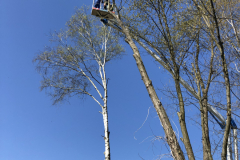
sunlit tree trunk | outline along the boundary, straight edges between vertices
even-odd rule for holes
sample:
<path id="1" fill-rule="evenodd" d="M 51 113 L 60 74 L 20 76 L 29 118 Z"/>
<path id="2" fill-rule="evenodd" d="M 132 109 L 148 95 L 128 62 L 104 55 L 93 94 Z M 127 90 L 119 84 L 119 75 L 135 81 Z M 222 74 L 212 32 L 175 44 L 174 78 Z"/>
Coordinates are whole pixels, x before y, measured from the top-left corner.
<path id="1" fill-rule="evenodd" d="M 102 109 L 103 120 L 104 124 L 104 133 L 105 149 L 105 153 L 104 151 L 105 156 L 105 160 L 110 160 L 110 151 L 109 136 L 110 132 L 109 131 L 108 122 L 108 118 L 107 103 L 107 88 L 105 91 L 104 105 Z"/>
<path id="2" fill-rule="evenodd" d="M 104 125 L 104 133 L 105 149 L 105 153 L 104 151 L 105 156 L 105 160 L 110 160 L 110 149 L 109 136 L 110 134 L 108 124 L 108 118 L 107 101 L 107 82 L 105 70 L 104 66 L 102 67 L 103 73 L 103 78 L 102 76 L 103 81 L 101 82 L 103 82 L 104 92 L 104 96 L 103 100 L 104 104 L 102 108 L 103 121 Z"/>
<path id="3" fill-rule="evenodd" d="M 102 62 L 98 62 L 99 64 L 99 71 L 102 81 L 102 83 L 104 91 L 104 95 L 103 100 L 104 104 L 102 108 L 103 121 L 104 125 L 104 132 L 105 150 L 104 154 L 105 156 L 105 160 L 110 160 L 110 149 L 109 136 L 110 134 L 108 124 L 108 118 L 107 101 L 108 96 L 107 93 L 107 80 L 106 76 L 105 67 L 107 52 L 107 34 L 107 27 L 105 26 L 104 44 L 104 49 L 105 49 L 103 57 L 103 61 Z"/>
<path id="4" fill-rule="evenodd" d="M 133 56 L 135 59 L 138 68 L 142 79 L 148 92 L 154 106 L 157 112 L 157 113 L 162 125 L 165 132 L 167 142 L 170 147 L 173 158 L 177 160 L 185 160 L 185 158 L 181 148 L 175 134 L 171 124 L 169 120 L 165 110 L 161 102 L 158 97 L 154 88 L 152 82 L 149 78 L 146 70 L 142 60 L 138 49 L 133 40 L 127 27 L 128 26 L 124 26 L 123 22 L 119 19 L 121 18 L 115 16 L 115 17 L 123 31 L 126 37 L 125 41 L 129 44 L 133 51 Z"/>

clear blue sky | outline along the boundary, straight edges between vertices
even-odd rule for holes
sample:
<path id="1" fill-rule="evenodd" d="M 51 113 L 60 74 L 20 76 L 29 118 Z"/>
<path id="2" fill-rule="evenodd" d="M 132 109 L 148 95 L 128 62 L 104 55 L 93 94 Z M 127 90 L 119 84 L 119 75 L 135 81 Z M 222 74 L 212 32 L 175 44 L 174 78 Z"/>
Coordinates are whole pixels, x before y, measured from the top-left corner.
<path id="1" fill-rule="evenodd" d="M 70 0 L 2 0 L 0 3 L 0 160 L 104 160 L 104 146 L 103 133 L 103 123 L 102 116 L 99 112 L 101 109 L 90 97 L 82 101 L 74 97 L 69 100 L 70 103 L 64 103 L 56 106 L 52 106 L 51 98 L 46 95 L 44 91 L 40 92 L 40 85 L 41 77 L 36 71 L 32 60 L 37 53 L 49 44 L 47 35 L 52 31 L 64 28 L 66 23 L 74 13 L 74 9 L 83 5 L 92 5 L 92 1 Z M 110 62 L 107 66 L 107 75 L 110 79 L 109 84 L 109 95 L 108 99 L 109 115 L 111 156 L 113 160 L 134 160 L 141 159 L 140 156 L 147 160 L 157 159 L 158 155 L 168 152 L 163 142 L 156 141 L 153 146 L 154 135 L 159 136 L 165 136 L 154 108 L 150 108 L 150 113 L 146 122 L 140 130 L 138 129 L 144 121 L 147 115 L 149 107 L 153 106 L 139 74 L 132 54 L 132 50 L 126 48 L 127 55 L 120 60 Z M 164 84 L 170 83 L 169 75 L 161 70 L 152 59 L 143 53 L 144 62 L 155 87 L 160 87 Z M 201 132 L 196 129 L 191 123 L 188 123 L 190 134 L 195 149 L 201 149 L 199 145 L 201 141 Z M 174 113 L 171 117 L 171 122 L 175 121 L 177 125 L 176 113 L 167 109 L 169 114 Z M 168 99 L 159 92 L 158 94 L 164 104 L 167 104 Z M 189 109 L 187 113 L 194 111 L 194 109 Z M 134 134 L 137 139 L 135 141 Z"/>

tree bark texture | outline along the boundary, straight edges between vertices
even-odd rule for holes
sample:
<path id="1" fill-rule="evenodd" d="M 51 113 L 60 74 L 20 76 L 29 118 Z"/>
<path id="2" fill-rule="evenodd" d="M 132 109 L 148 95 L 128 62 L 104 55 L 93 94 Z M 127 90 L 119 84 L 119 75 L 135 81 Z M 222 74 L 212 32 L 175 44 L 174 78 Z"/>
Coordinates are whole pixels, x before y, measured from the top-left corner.
<path id="1" fill-rule="evenodd" d="M 234 148 L 234 156 L 235 160 L 238 160 L 239 159 L 238 150 L 238 144 L 237 131 L 239 129 L 236 128 L 234 129 L 233 130 L 233 134 Z"/>
<path id="2" fill-rule="evenodd" d="M 183 141 L 185 148 L 187 152 L 188 158 L 190 160 L 195 160 L 195 158 L 192 148 L 189 137 L 186 125 L 185 118 L 185 110 L 183 100 L 182 93 L 181 91 L 179 79 L 175 79 L 175 84 L 178 96 L 179 102 L 180 112 L 176 113 L 178 114 L 180 124 L 183 137 Z"/>
<path id="3" fill-rule="evenodd" d="M 105 160 L 110 160 L 110 151 L 109 136 L 110 134 L 108 124 L 108 115 L 106 101 L 105 99 L 104 106 L 102 109 L 102 111 L 104 126 L 104 136 L 105 146 L 105 150 L 104 154 L 105 156 Z"/>
<path id="4" fill-rule="evenodd" d="M 208 114 L 207 99 L 205 95 L 204 94 L 202 102 L 199 103 L 202 103 L 201 112 L 202 121 L 201 122 L 202 128 L 202 132 L 204 144 L 203 146 L 204 154 L 204 160 L 213 160 L 211 153 L 211 147 L 209 135 L 208 117 Z"/>
<path id="5" fill-rule="evenodd" d="M 110 160 L 110 149 L 109 136 L 110 134 L 108 124 L 108 117 L 107 102 L 107 88 L 106 79 L 104 79 L 104 84 L 103 82 L 104 90 L 104 97 L 103 102 L 104 100 L 104 106 L 102 108 L 103 121 L 104 125 L 104 136 L 105 146 L 105 150 L 104 154 L 105 156 L 105 160 Z"/>
<path id="6" fill-rule="evenodd" d="M 176 160 L 181 160 L 185 159 L 182 151 L 180 147 L 175 134 L 173 130 L 170 122 L 164 108 L 163 107 L 156 93 L 151 81 L 148 76 L 146 71 L 139 53 L 136 47 L 137 46 L 133 47 L 135 45 L 133 41 L 129 40 L 131 41 L 128 40 L 129 45 L 131 46 L 133 50 L 134 54 L 133 55 L 135 59 L 140 73 L 143 81 L 156 110 L 162 124 L 165 132 L 167 141 L 171 149 L 173 156 Z"/>

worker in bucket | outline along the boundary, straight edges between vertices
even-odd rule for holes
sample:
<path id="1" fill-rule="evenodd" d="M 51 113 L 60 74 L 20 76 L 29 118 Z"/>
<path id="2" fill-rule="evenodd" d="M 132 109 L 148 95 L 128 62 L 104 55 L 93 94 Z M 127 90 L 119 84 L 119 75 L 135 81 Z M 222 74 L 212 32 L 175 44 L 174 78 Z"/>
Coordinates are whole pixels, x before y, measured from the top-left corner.
<path id="1" fill-rule="evenodd" d="M 112 4 L 108 5 L 108 0 L 105 0 L 104 5 L 104 9 L 106 10 L 110 9 L 108 10 L 113 11 L 113 7 Z"/>
<path id="2" fill-rule="evenodd" d="M 103 4 L 104 3 L 103 0 L 96 0 L 94 7 L 100 9 L 101 9 L 101 2 Z"/>

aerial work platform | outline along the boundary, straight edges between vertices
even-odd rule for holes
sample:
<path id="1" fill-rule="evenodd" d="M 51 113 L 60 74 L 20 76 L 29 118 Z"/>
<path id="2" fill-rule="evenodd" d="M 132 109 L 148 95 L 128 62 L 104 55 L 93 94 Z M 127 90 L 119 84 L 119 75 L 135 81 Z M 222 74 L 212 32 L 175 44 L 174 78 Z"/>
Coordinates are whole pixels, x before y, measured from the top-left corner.
<path id="1" fill-rule="evenodd" d="M 110 12 L 107 10 L 96 8 L 93 7 L 92 10 L 91 15 L 97 16 L 97 17 L 105 19 L 114 19 L 114 16 L 110 13 L 111 11 Z M 112 13 L 114 13 L 113 11 Z"/>

